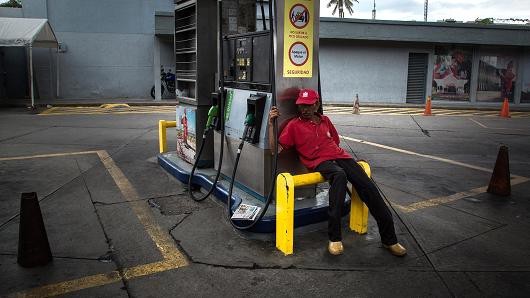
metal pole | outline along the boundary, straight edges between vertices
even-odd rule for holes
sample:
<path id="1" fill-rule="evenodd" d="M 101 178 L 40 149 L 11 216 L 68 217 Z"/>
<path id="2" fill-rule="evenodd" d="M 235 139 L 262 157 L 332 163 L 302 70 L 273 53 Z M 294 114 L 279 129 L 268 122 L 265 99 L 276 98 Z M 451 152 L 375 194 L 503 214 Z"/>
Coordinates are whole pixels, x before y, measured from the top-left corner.
<path id="1" fill-rule="evenodd" d="M 35 108 L 34 94 L 34 90 L 33 71 L 33 60 L 32 49 L 32 45 L 30 45 L 29 48 L 29 52 L 30 76 L 30 85 L 31 103 L 31 107 L 34 108 Z"/>
<path id="2" fill-rule="evenodd" d="M 155 97 L 155 101 L 160 101 L 161 99 L 161 79 L 160 75 L 161 71 L 160 66 L 160 43 L 159 39 L 155 34 L 154 39 L 154 68 L 153 66 L 154 72 L 154 77 Z"/>
<path id="3" fill-rule="evenodd" d="M 60 66 L 60 60 L 59 62 L 60 57 L 59 48 L 57 48 L 56 55 L 56 97 L 59 98 L 60 96 L 60 76 L 59 72 Z"/>

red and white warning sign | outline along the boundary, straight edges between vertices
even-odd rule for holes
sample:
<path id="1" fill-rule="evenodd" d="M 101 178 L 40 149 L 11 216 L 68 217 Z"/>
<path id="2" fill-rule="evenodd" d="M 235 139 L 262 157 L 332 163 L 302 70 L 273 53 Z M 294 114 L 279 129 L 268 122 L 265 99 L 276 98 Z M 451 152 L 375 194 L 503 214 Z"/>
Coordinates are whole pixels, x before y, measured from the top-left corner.
<path id="1" fill-rule="evenodd" d="M 289 14 L 291 24 L 295 27 L 299 29 L 305 28 L 309 21 L 309 12 L 307 8 L 302 4 L 295 4 L 295 5 L 291 7 Z"/>
<path id="2" fill-rule="evenodd" d="M 302 42 L 297 42 L 293 44 L 292 44 L 289 50 L 289 56 L 291 63 L 297 66 L 300 66 L 304 65 L 307 61 L 309 56 L 307 46 Z"/>
<path id="3" fill-rule="evenodd" d="M 284 35 L 284 51 L 283 76 L 295 78 L 308 78 L 312 77 L 313 59 L 313 44 L 314 34 L 313 36 L 314 20 L 313 16 L 315 0 L 285 0 Z"/>

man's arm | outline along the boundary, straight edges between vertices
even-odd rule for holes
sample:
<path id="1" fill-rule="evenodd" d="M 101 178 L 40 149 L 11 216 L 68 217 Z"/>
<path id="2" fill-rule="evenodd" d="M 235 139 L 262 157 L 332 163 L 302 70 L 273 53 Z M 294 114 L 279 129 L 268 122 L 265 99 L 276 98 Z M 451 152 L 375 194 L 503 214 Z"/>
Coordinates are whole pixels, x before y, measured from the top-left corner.
<path id="1" fill-rule="evenodd" d="M 279 112 L 276 106 L 272 106 L 270 112 L 269 111 L 268 128 L 268 134 L 269 148 L 270 148 L 273 155 L 275 154 L 274 149 L 275 142 L 278 140 L 278 136 L 275 136 L 274 131 L 274 126 L 273 124 L 276 119 L 280 116 Z M 283 150 L 282 146 L 278 143 L 278 155 Z"/>

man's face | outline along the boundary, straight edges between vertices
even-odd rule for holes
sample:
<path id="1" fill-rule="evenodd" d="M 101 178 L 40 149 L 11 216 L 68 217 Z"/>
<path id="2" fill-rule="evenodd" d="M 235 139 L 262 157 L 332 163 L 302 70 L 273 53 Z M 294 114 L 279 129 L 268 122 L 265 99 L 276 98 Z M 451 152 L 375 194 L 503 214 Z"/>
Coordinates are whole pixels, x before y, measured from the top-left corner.
<path id="1" fill-rule="evenodd" d="M 297 105 L 297 107 L 301 117 L 304 119 L 311 119 L 312 116 L 317 112 L 318 108 L 318 101 L 317 103 L 310 105 L 305 104 L 301 104 Z"/>

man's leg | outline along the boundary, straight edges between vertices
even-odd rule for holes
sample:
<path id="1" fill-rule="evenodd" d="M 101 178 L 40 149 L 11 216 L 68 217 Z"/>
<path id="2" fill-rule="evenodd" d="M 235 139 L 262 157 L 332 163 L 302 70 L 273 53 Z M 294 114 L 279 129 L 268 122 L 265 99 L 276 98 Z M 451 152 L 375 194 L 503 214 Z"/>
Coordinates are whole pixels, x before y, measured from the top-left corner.
<path id="1" fill-rule="evenodd" d="M 329 240 L 333 242 L 340 241 L 342 240 L 341 231 L 341 222 L 342 206 L 343 206 L 346 193 L 347 181 L 347 177 L 345 171 L 333 161 L 325 161 L 318 165 L 314 170 L 321 173 L 324 178 L 329 181 L 330 186 L 329 191 L 329 204 L 328 213 L 329 217 L 328 226 L 328 232 Z"/>
<path id="2" fill-rule="evenodd" d="M 397 238 L 395 232 L 392 215 L 389 209 L 386 205 L 378 190 L 373 182 L 366 174 L 360 165 L 352 159 L 339 159 L 335 161 L 345 172 L 349 181 L 350 181 L 362 200 L 367 206 L 370 212 L 376 221 L 379 229 L 382 243 L 386 245 L 392 245 L 397 243 Z"/>

